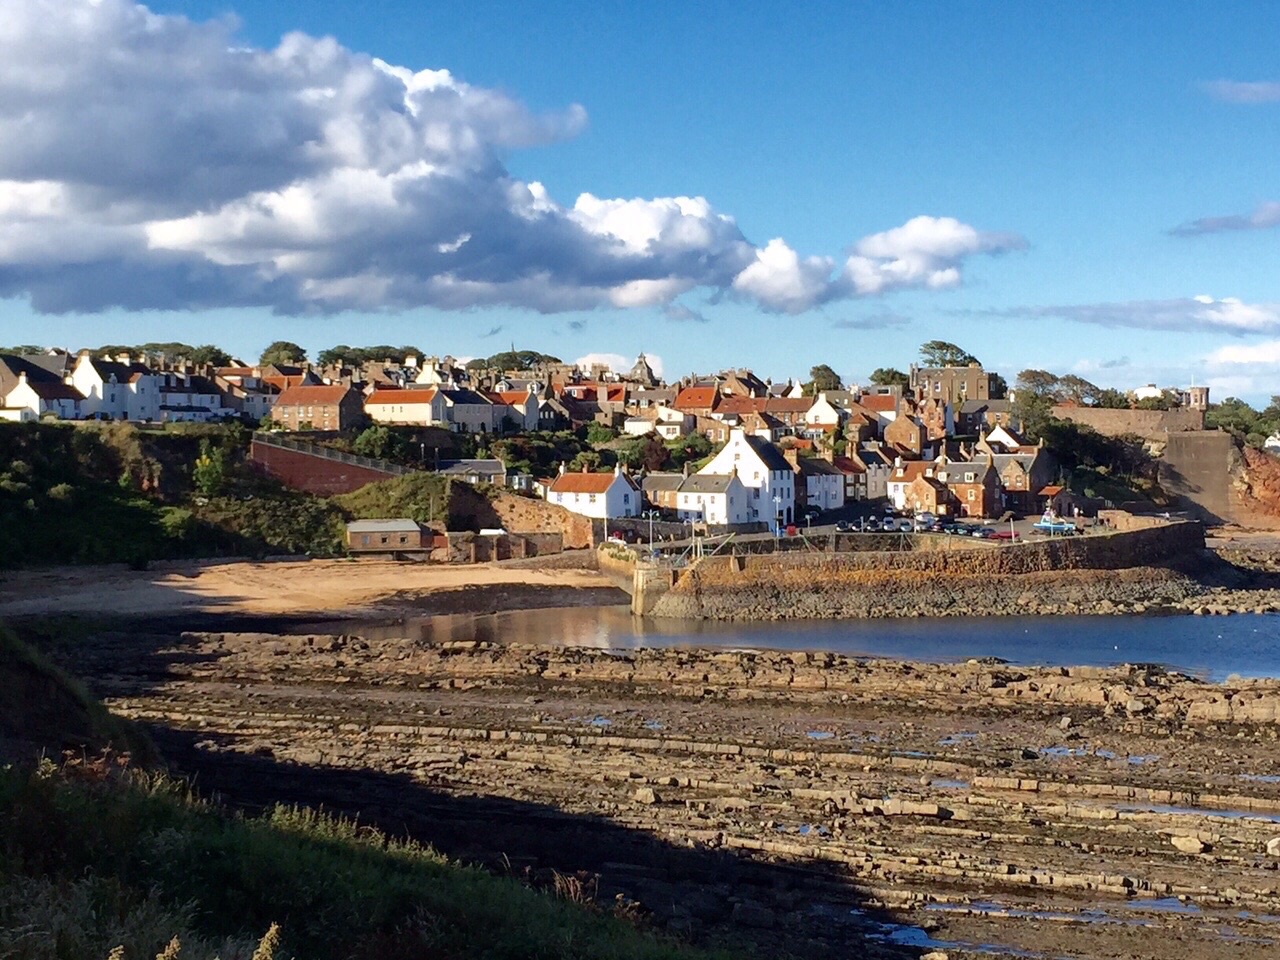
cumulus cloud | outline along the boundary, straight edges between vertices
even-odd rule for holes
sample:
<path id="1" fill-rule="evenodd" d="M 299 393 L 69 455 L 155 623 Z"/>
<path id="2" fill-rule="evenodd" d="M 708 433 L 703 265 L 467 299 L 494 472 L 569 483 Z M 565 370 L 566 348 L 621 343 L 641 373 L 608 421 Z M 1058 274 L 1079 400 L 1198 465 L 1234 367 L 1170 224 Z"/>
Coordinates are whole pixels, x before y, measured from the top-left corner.
<path id="1" fill-rule="evenodd" d="M 1221 366 L 1252 365 L 1280 365 L 1280 340 L 1271 340 L 1246 346 L 1229 345 L 1218 348 L 1206 357 L 1206 361 L 1211 364 Z"/>
<path id="2" fill-rule="evenodd" d="M 1280 82 L 1246 82 L 1226 80 L 1216 80 L 1204 85 L 1207 92 L 1214 98 L 1224 102 L 1243 104 L 1260 104 L 1280 101 Z"/>
<path id="3" fill-rule="evenodd" d="M 1226 215 L 1201 218 L 1179 226 L 1170 231 L 1175 236 L 1191 236 L 1228 231 L 1266 229 L 1280 226 L 1280 202 L 1269 201 L 1261 204 L 1252 212 L 1248 214 Z"/>
<path id="4" fill-rule="evenodd" d="M 585 371 L 595 364 L 602 364 L 608 366 L 614 373 L 624 373 L 630 370 L 635 363 L 636 357 L 629 358 L 620 354 L 603 352 L 592 352 L 576 359 L 574 363 Z M 662 377 L 664 368 L 662 357 L 647 352 L 644 357 L 657 377 Z"/>
<path id="5" fill-rule="evenodd" d="M 1280 331 L 1280 303 L 1248 304 L 1237 298 L 1215 299 L 1205 294 L 1196 297 L 1164 300 L 1140 300 L 1109 303 L 1023 307 L 990 312 L 998 316 L 1033 319 L 1042 318 L 1062 319 L 1105 326 L 1192 332 L 1216 331 L 1239 335 Z"/>
<path id="6" fill-rule="evenodd" d="M 290 33 L 272 50 L 239 43 L 231 18 L 202 22 L 154 13 L 130 0 L 9 0 L 0 6 L 0 297 L 26 296 L 40 312 L 265 305 L 284 313 L 509 305 L 546 312 L 656 306 L 676 319 L 697 319 L 675 299 L 698 287 L 742 297 L 767 310 L 795 313 L 838 299 L 957 285 L 965 259 L 1022 247 L 1020 236 L 982 232 L 950 218 L 922 217 L 856 242 L 848 260 L 798 254 L 779 238 L 760 249 L 743 235 L 733 218 L 700 197 L 601 198 L 585 191 L 569 206 L 554 200 L 540 183 L 513 178 L 504 164 L 508 153 L 574 137 L 587 123 L 581 106 L 539 114 L 503 93 L 469 85 L 445 70 L 412 70 L 346 49 L 334 40 Z"/>

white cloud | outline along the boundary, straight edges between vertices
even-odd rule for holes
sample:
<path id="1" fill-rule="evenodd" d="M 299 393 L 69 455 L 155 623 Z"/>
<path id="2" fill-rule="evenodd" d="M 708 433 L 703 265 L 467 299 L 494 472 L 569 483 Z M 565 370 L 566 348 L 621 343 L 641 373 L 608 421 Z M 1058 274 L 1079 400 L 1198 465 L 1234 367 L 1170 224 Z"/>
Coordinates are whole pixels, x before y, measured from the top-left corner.
<path id="1" fill-rule="evenodd" d="M 845 265 L 845 276 L 855 292 L 864 295 L 880 293 L 894 288 L 919 286 L 940 289 L 958 285 L 961 280 L 959 266 L 965 258 L 978 254 L 995 254 L 1023 248 L 1026 244 L 1023 238 L 1014 234 L 981 232 L 969 225 L 948 217 L 916 216 L 900 227 L 862 238 Z"/>
<path id="2" fill-rule="evenodd" d="M 1242 104 L 1260 104 L 1280 101 L 1280 82 L 1248 82 L 1224 80 L 1216 80 L 1204 85 L 1208 93 L 1216 99 L 1226 102 Z"/>
<path id="3" fill-rule="evenodd" d="M 1205 359 L 1209 364 L 1220 366 L 1249 365 L 1280 365 L 1280 340 L 1271 340 L 1246 346 L 1232 345 L 1223 346 L 1209 354 Z"/>
<path id="4" fill-rule="evenodd" d="M 1280 226 L 1280 202 L 1269 201 L 1261 204 L 1249 214 L 1224 215 L 1201 218 L 1174 228 L 1171 233 L 1178 236 L 1190 236 L 1229 231 L 1266 229 Z"/>
<path id="5" fill-rule="evenodd" d="M 953 219 L 925 217 L 862 239 L 842 268 L 829 256 L 800 256 L 780 239 L 759 249 L 703 197 L 602 198 L 583 192 L 569 208 L 555 201 L 540 183 L 517 180 L 505 169 L 506 154 L 575 136 L 587 123 L 581 106 L 537 114 L 502 92 L 471 86 L 444 70 L 412 70 L 348 50 L 332 39 L 289 33 L 274 50 L 244 46 L 230 18 L 203 22 L 152 13 L 131 0 L 5 0 L 0 5 L 0 297 L 24 296 L 45 312 L 259 305 L 290 313 L 506 304 L 545 312 L 654 305 L 678 314 L 677 297 L 698 287 L 733 292 L 770 311 L 799 312 L 838 299 L 876 295 L 904 287 L 939 288 L 957 285 L 964 259 L 1023 246 L 1019 236 L 983 233 Z"/>
<path id="6" fill-rule="evenodd" d="M 615 373 L 625 373 L 630 370 L 636 361 L 636 357 L 629 358 L 620 354 L 603 352 L 592 352 L 578 358 L 573 362 L 584 370 L 588 369 L 594 364 L 605 364 Z M 662 358 L 655 354 L 645 353 L 645 357 L 650 367 L 659 378 L 663 375 L 664 366 Z"/>
<path id="7" fill-rule="evenodd" d="M 1218 299 L 1205 295 L 1180 299 L 1142 300 L 1108 303 L 1023 307 L 991 312 L 996 316 L 1063 319 L 1104 326 L 1194 332 L 1216 331 L 1237 334 L 1280 332 L 1280 303 L 1249 304 L 1232 297 Z"/>
<path id="8" fill-rule="evenodd" d="M 764 248 L 755 251 L 755 260 L 743 269 L 733 280 L 733 289 L 752 297 L 767 309 L 781 312 L 796 313 L 810 308 L 826 300 L 830 296 L 833 260 L 823 257 L 807 257 L 803 259 L 780 238 L 774 238 Z"/>

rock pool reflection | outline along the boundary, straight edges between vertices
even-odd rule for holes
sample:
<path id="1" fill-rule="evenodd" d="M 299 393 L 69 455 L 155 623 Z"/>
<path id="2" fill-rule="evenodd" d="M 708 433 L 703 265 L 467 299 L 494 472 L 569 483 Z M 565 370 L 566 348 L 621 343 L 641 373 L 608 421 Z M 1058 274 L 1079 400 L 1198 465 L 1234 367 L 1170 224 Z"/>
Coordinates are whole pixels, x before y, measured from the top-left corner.
<path id="1" fill-rule="evenodd" d="M 933 661 L 996 657 L 1018 664 L 1107 666 L 1122 663 L 1155 663 L 1220 682 L 1233 674 L 1242 677 L 1280 677 L 1280 614 L 1250 614 L 1211 618 L 1191 616 L 1119 617 L 1090 616 L 961 618 L 728 623 L 712 621 L 655 620 L 634 618 L 626 607 L 572 607 L 480 614 L 459 614 L 405 619 L 401 622 L 351 620 L 307 625 L 304 631 L 357 633 L 371 637 L 406 636 L 428 642 L 467 641 L 526 644 L 558 644 L 606 649 L 631 649 L 647 647 L 711 647 L 815 651 Z"/>

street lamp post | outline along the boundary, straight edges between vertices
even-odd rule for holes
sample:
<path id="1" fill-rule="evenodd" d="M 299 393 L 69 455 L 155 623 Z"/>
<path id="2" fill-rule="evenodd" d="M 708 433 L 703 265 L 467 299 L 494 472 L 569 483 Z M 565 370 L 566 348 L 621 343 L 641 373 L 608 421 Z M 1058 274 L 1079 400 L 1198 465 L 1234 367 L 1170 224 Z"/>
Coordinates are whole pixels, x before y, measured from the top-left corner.
<path id="1" fill-rule="evenodd" d="M 651 555 L 653 550 L 654 536 L 654 519 L 659 515 L 659 511 L 655 509 L 644 510 L 643 516 L 647 518 L 649 523 L 649 548 Z"/>
<path id="2" fill-rule="evenodd" d="M 775 539 L 779 539 L 781 534 L 781 507 L 782 499 L 780 495 L 776 495 L 772 498 L 775 505 Z"/>

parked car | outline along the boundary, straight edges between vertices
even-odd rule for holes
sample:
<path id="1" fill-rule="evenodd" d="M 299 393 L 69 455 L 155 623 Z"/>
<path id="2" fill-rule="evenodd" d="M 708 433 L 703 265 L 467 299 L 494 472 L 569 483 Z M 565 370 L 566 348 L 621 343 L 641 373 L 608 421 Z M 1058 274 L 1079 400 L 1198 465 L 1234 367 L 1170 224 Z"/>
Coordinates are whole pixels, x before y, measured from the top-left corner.
<path id="1" fill-rule="evenodd" d="M 834 526 L 836 532 L 843 533 L 852 532 L 855 528 L 849 521 L 837 521 Z"/>
<path id="2" fill-rule="evenodd" d="M 907 518 L 902 518 L 897 523 L 897 531 L 909 533 L 914 531 L 914 521 Z"/>
<path id="3" fill-rule="evenodd" d="M 971 535 L 976 538 L 989 539 L 995 536 L 997 532 L 994 528 L 988 527 L 978 527 L 973 530 Z"/>
<path id="4" fill-rule="evenodd" d="M 865 532 L 878 532 L 881 528 L 881 524 L 879 518 L 871 517 L 863 518 L 859 528 Z"/>

